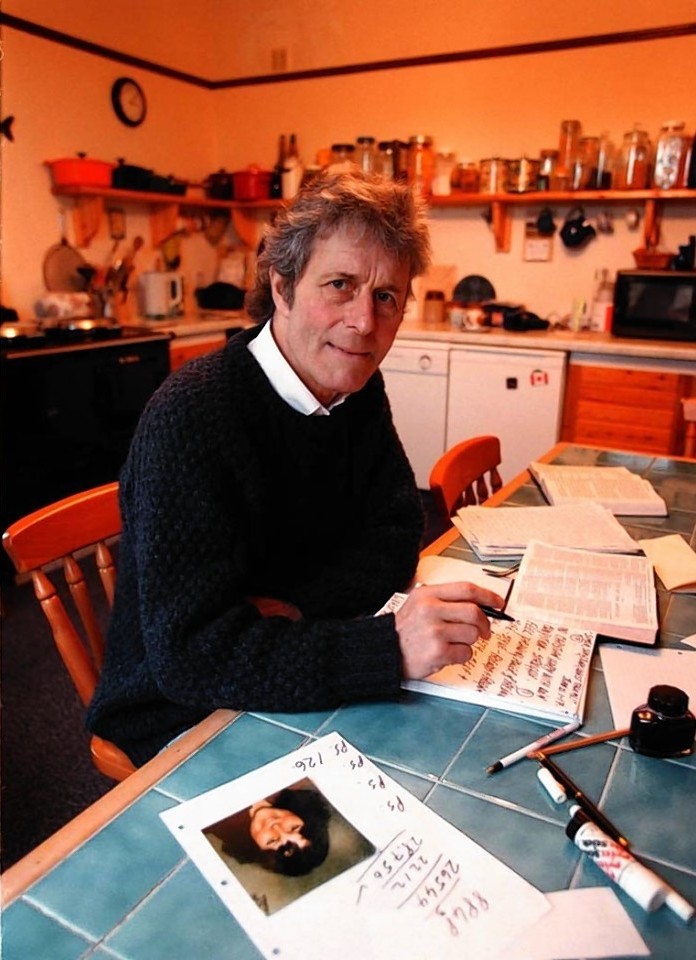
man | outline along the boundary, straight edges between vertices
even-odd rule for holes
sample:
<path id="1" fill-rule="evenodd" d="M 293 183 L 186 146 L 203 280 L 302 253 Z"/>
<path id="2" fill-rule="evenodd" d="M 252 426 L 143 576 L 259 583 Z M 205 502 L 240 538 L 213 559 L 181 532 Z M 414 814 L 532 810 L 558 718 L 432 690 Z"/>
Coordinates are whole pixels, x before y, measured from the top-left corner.
<path id="1" fill-rule="evenodd" d="M 347 701 L 398 696 L 401 678 L 422 678 L 448 663 L 468 661 L 477 636 L 489 636 L 490 624 L 476 604 L 502 605 L 498 595 L 464 583 L 416 589 L 397 614 L 373 616 L 394 591 L 408 587 L 416 567 L 422 528 L 421 505 L 412 472 L 394 429 L 378 367 L 395 338 L 414 278 L 428 267 L 429 243 L 424 213 L 406 186 L 356 174 L 325 174 L 306 187 L 289 207 L 281 210 L 259 256 L 257 284 L 247 303 L 250 316 L 263 324 L 233 337 L 224 349 L 191 362 L 172 375 L 154 395 L 142 417 L 121 476 L 120 489 L 123 522 L 117 591 L 102 677 L 87 717 L 91 730 L 117 743 L 138 765 L 217 707 L 273 711 L 328 709 Z"/>

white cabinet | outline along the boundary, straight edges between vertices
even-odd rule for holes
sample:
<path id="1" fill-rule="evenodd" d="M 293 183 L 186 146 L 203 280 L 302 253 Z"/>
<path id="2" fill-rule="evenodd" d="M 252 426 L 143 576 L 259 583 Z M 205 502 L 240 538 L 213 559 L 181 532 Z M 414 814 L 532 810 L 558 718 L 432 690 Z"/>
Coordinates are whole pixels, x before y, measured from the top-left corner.
<path id="1" fill-rule="evenodd" d="M 505 483 L 527 467 L 529 462 L 550 448 L 559 439 L 566 354 L 560 351 L 502 348 L 469 347 L 465 348 L 453 347 L 450 352 L 446 448 L 469 437 L 482 434 L 494 434 L 500 438 L 502 458 L 501 474 Z"/>
<path id="2" fill-rule="evenodd" d="M 447 403 L 448 347 L 424 341 L 396 341 L 383 361 L 381 366 L 396 428 L 415 473 L 418 488 L 428 489 L 430 469 L 445 449 Z"/>

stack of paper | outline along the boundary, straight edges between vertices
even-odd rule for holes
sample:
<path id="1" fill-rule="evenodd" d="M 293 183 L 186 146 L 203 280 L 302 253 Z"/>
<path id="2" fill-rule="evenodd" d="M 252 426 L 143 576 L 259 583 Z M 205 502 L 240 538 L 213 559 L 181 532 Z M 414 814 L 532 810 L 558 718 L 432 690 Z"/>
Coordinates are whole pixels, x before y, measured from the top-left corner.
<path id="1" fill-rule="evenodd" d="M 608 508 L 596 503 L 587 501 L 564 506 L 516 507 L 493 509 L 473 506 L 462 508 L 453 519 L 454 525 L 481 560 L 512 559 L 521 556 L 530 540 L 537 540 L 556 545 L 604 552 L 639 553 L 639 545 L 626 531 Z"/>
<path id="2" fill-rule="evenodd" d="M 666 502 L 659 496 L 650 482 L 624 467 L 584 466 L 570 466 L 532 462 L 528 470 L 537 481 L 550 503 L 557 505 L 587 500 L 602 504 L 618 515 L 667 516 Z"/>

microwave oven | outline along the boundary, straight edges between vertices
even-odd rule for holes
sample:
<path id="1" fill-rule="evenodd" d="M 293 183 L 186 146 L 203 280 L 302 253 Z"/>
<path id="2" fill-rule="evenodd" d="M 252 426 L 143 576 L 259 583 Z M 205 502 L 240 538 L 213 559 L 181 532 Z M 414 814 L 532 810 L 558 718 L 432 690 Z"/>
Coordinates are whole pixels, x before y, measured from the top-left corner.
<path id="1" fill-rule="evenodd" d="M 690 341 L 696 341 L 696 271 L 625 270 L 617 272 L 614 294 L 614 305 L 611 331 L 614 336 Z"/>

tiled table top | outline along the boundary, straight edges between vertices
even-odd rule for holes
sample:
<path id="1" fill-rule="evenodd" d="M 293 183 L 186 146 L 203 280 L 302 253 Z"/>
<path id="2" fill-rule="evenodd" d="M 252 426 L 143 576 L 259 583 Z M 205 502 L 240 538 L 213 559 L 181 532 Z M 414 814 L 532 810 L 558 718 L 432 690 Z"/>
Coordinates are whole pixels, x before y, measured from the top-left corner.
<path id="1" fill-rule="evenodd" d="M 404 693 L 399 701 L 343 707 L 330 713 L 238 715 L 183 763 L 164 776 L 16 898 L 3 912 L 2 960 L 114 960 L 187 960 L 196 955 L 210 960 L 259 958 L 258 952 L 157 816 L 162 810 L 252 770 L 299 747 L 309 739 L 336 730 L 425 803 L 546 893 L 570 887 L 607 885 L 607 880 L 565 837 L 568 808 L 554 804 L 537 784 L 535 763 L 521 762 L 490 778 L 484 770 L 493 759 L 526 744 L 548 728 L 544 723 L 435 697 Z M 633 850 L 687 898 L 696 903 L 696 755 L 678 760 L 661 760 L 634 754 L 625 741 L 611 741 L 560 756 L 563 768 L 631 839 Z M 696 519 L 696 463 L 643 456 L 626 457 L 569 447 L 555 462 L 625 463 L 649 478 L 670 505 L 669 519 L 642 519 L 627 525 L 631 533 L 642 538 L 677 531 L 693 538 Z M 665 908 L 649 915 L 616 888 L 621 901 L 657 960 L 696 957 L 696 922 L 687 926 Z M 660 594 L 661 645 L 679 647 L 679 638 L 696 630 L 696 596 Z M 599 656 L 595 654 L 583 735 L 609 730 L 613 724 Z M 507 501 L 510 505 L 544 503 L 536 487 L 528 482 Z M 446 552 L 471 559 L 464 542 L 456 538 Z"/>

